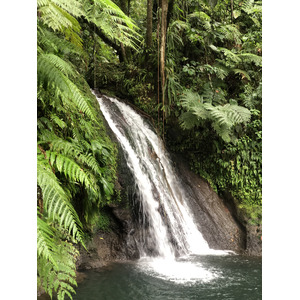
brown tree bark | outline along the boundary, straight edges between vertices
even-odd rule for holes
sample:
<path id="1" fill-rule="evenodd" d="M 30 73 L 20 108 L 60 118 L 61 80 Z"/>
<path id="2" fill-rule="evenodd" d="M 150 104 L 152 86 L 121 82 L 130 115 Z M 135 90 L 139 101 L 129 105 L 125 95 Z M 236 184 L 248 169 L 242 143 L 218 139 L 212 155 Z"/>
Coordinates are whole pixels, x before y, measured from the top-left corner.
<path id="1" fill-rule="evenodd" d="M 233 11 L 234 11 L 234 7 L 233 0 L 231 0 L 231 22 L 233 23 L 234 18 Z"/>
<path id="2" fill-rule="evenodd" d="M 165 101 L 165 60 L 166 44 L 167 24 L 168 4 L 168 0 L 161 0 L 161 32 L 160 53 L 160 73 L 162 89 L 162 105 L 164 109 Z M 164 120 L 165 114 L 163 110 L 163 112 L 163 128 L 164 126 Z"/>
<path id="3" fill-rule="evenodd" d="M 152 22 L 153 0 L 147 0 L 147 21 L 146 38 L 146 48 L 151 48 L 152 44 L 152 26 L 153 28 Z"/>

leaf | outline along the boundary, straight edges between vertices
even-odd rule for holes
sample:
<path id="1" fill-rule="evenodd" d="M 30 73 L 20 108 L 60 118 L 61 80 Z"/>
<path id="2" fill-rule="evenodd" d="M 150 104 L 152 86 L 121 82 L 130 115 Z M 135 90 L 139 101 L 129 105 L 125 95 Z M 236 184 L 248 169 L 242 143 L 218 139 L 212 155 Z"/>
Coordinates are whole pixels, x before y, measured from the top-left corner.
<path id="1" fill-rule="evenodd" d="M 241 11 L 239 10 L 234 10 L 233 13 L 233 17 L 236 19 L 241 15 Z"/>

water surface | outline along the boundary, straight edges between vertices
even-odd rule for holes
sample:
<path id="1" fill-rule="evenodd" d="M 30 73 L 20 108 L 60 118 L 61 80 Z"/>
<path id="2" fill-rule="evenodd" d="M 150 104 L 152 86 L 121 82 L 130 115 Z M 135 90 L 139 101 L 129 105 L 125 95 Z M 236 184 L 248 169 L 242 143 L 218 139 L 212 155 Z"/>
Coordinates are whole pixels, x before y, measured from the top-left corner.
<path id="1" fill-rule="evenodd" d="M 198 256 L 194 255 L 184 259 L 182 258 L 173 265 L 159 260 L 151 262 L 146 260 L 135 262 L 114 263 L 102 269 L 85 271 L 86 277 L 85 281 L 79 284 L 76 290 L 77 294 L 72 298 L 76 300 L 170 300 L 186 300 L 199 299 L 207 300 L 211 299 L 216 300 L 259 300 L 262 296 L 262 284 L 261 259 L 234 255 L 214 256 L 209 255 L 205 256 Z"/>

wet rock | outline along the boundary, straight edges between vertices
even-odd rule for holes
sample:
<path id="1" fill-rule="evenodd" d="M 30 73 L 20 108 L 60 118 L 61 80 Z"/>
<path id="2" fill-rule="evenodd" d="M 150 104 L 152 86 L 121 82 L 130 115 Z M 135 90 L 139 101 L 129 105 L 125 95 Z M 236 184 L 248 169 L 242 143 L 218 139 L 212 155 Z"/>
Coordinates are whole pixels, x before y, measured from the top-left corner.
<path id="1" fill-rule="evenodd" d="M 191 171 L 183 158 L 177 155 L 172 155 L 172 159 L 182 182 L 188 194 L 188 201 L 192 208 L 196 222 L 201 233 L 211 248 L 221 250 L 230 250 L 239 253 L 245 253 L 247 240 L 246 228 L 239 221 L 235 219 L 222 199 L 217 195 L 206 181 Z"/>
<path id="2" fill-rule="evenodd" d="M 93 269 L 102 267 L 113 261 L 122 261 L 139 257 L 138 251 L 134 240 L 131 233 L 135 230 L 131 227 L 132 221 L 130 213 L 126 209 L 114 208 L 111 212 L 114 217 L 112 220 L 111 228 L 108 232 L 100 231 L 94 233 L 91 239 L 87 244 L 87 251 L 84 249 L 80 249 L 80 256 L 77 262 L 77 270 L 86 269 Z"/>
<path id="3" fill-rule="evenodd" d="M 262 254 L 262 230 L 261 225 L 247 225 L 247 240 L 246 253 L 247 255 L 256 256 L 261 256 Z"/>
<path id="4" fill-rule="evenodd" d="M 237 200 L 227 191 L 222 193 L 222 198 L 226 206 L 230 211 L 233 217 L 243 226 L 246 233 L 245 250 L 245 255 L 258 256 L 262 256 L 262 228 L 261 224 L 252 224 L 251 221 L 245 212 L 241 209 L 239 207 Z"/>

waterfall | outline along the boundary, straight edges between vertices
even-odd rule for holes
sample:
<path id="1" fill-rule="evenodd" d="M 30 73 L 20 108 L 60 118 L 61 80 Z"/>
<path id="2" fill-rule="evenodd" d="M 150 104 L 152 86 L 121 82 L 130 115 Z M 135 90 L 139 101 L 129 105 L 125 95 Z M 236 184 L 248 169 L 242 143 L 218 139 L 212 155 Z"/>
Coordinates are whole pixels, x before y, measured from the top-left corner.
<path id="1" fill-rule="evenodd" d="M 164 148 L 163 142 L 148 123 L 137 113 L 129 106 L 111 97 L 98 98 L 101 110 L 108 124 L 118 140 L 125 154 L 127 165 L 133 174 L 142 211 L 141 212 L 144 229 L 138 242 L 141 257 L 149 257 L 153 256 L 165 259 L 173 259 L 192 254 L 214 254 L 219 251 L 210 249 L 194 221 L 194 217 L 186 201 L 185 191 L 176 173 L 173 168 L 167 152 Z"/>

